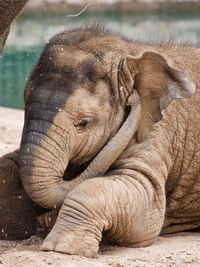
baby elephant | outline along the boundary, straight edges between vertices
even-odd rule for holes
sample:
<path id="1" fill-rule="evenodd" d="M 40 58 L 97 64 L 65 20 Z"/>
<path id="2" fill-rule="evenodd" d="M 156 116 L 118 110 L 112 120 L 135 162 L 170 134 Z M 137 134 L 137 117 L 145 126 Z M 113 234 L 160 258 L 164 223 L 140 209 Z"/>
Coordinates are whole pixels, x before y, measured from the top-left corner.
<path id="1" fill-rule="evenodd" d="M 200 146 L 199 142 L 200 128 L 199 122 L 200 116 L 200 48 L 167 44 L 152 45 L 130 41 L 114 34 L 98 26 L 99 27 L 80 28 L 58 34 L 48 42 L 31 74 L 25 90 L 25 120 L 20 149 L 20 176 L 25 190 L 32 202 L 46 209 L 60 209 L 55 225 L 43 243 L 42 249 L 92 257 L 96 256 L 102 238 L 111 243 L 129 246 L 145 246 L 151 244 L 160 233 L 169 233 L 200 227 Z"/>

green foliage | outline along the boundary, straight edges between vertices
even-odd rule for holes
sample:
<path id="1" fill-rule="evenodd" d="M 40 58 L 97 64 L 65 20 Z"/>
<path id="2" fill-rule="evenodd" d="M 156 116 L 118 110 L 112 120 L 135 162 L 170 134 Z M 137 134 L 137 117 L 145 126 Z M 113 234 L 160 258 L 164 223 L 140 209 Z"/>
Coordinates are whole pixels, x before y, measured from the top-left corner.
<path id="1" fill-rule="evenodd" d="M 10 49 L 5 50 L 2 58 L 0 61 L 0 106 L 11 107 L 20 109 L 24 108 L 23 94 L 25 86 L 31 70 L 33 66 L 37 61 L 39 52 L 40 48 L 34 49 L 30 49 L 23 51 L 24 50 L 19 50 L 8 48 Z"/>

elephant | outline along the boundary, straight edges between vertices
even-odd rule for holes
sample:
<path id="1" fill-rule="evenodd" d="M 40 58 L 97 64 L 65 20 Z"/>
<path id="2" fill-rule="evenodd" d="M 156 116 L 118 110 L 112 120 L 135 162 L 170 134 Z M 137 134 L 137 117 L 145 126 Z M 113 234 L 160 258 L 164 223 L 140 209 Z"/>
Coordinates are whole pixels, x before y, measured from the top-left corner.
<path id="1" fill-rule="evenodd" d="M 104 240 L 109 243 L 133 247 L 149 246 L 160 233 L 163 234 L 198 228 L 200 224 L 199 193 L 199 145 L 198 138 L 200 131 L 198 124 L 199 112 L 199 90 L 200 48 L 185 45 L 167 44 L 151 44 L 131 41 L 100 26 L 96 26 L 82 27 L 57 34 L 47 43 L 31 73 L 24 92 L 25 110 L 25 119 L 20 148 L 19 167 L 19 174 L 23 189 L 30 197 L 29 201 L 45 211 L 54 209 L 58 211 L 58 216 L 52 229 L 43 242 L 41 249 L 45 251 L 53 251 L 92 257 L 97 255 L 100 241 Z"/>
<path id="2" fill-rule="evenodd" d="M 3 49 L 10 30 L 10 26 L 11 24 L 22 11 L 25 6 L 29 0 L 14 0 L 16 1 L 10 0 L 0 0 L 0 56 L 2 55 Z"/>

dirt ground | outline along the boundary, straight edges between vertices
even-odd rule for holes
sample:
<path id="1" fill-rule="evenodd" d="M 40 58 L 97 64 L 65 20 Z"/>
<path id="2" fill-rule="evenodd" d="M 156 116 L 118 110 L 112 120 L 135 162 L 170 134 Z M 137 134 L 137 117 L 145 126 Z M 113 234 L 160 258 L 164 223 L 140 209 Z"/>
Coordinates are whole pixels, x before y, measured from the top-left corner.
<path id="1" fill-rule="evenodd" d="M 35 266 L 42 267 L 49 266 L 92 267 L 100 267 L 104 266 L 123 267 L 133 266 L 156 267 L 166 267 L 170 266 L 177 267 L 188 266 L 186 267 L 200 266 L 200 233 L 196 232 L 186 232 L 158 237 L 154 244 L 145 248 L 129 248 L 113 246 L 101 246 L 97 258 L 93 259 L 89 259 L 77 256 L 73 256 L 51 252 L 40 252 L 40 246 L 42 239 L 35 235 L 28 240 L 20 241 L 0 241 L 0 266 L 18 267 L 19 266 L 30 267 Z M 4 154 L 13 150 L 19 146 L 20 138 L 23 122 L 23 111 L 8 109 L 0 107 L 0 155 Z"/>

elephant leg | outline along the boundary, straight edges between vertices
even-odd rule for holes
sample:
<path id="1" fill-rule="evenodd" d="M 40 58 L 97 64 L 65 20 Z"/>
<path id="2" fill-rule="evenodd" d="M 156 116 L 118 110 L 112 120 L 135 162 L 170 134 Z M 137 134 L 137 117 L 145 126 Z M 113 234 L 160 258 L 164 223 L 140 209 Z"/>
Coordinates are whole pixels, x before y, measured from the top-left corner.
<path id="1" fill-rule="evenodd" d="M 56 209 L 52 209 L 54 210 L 46 211 L 46 212 L 42 214 L 37 217 L 37 228 L 38 230 L 42 230 L 49 231 L 54 225 L 56 221 L 58 214 L 58 210 Z"/>
<path id="2" fill-rule="evenodd" d="M 19 152 L 15 151 L 0 158 L 0 239 L 12 240 L 23 239 L 27 238 L 36 233 L 36 228 L 37 218 L 36 209 L 35 205 L 30 199 L 23 188 L 20 178 L 19 171 Z"/>
<path id="3" fill-rule="evenodd" d="M 82 183 L 69 193 L 63 204 L 55 224 L 52 230 L 45 240 L 42 246 L 42 250 L 52 250 L 69 254 L 76 254 L 88 257 L 95 257 L 98 252 L 99 244 L 102 238 L 102 232 L 106 237 L 106 239 L 115 244 L 132 246 L 146 246 L 152 243 L 160 231 L 164 218 L 164 200 L 161 208 L 160 203 L 161 196 L 157 198 L 151 183 L 146 180 L 142 183 L 130 177 L 121 177 L 117 176 L 111 176 L 91 179 Z"/>

